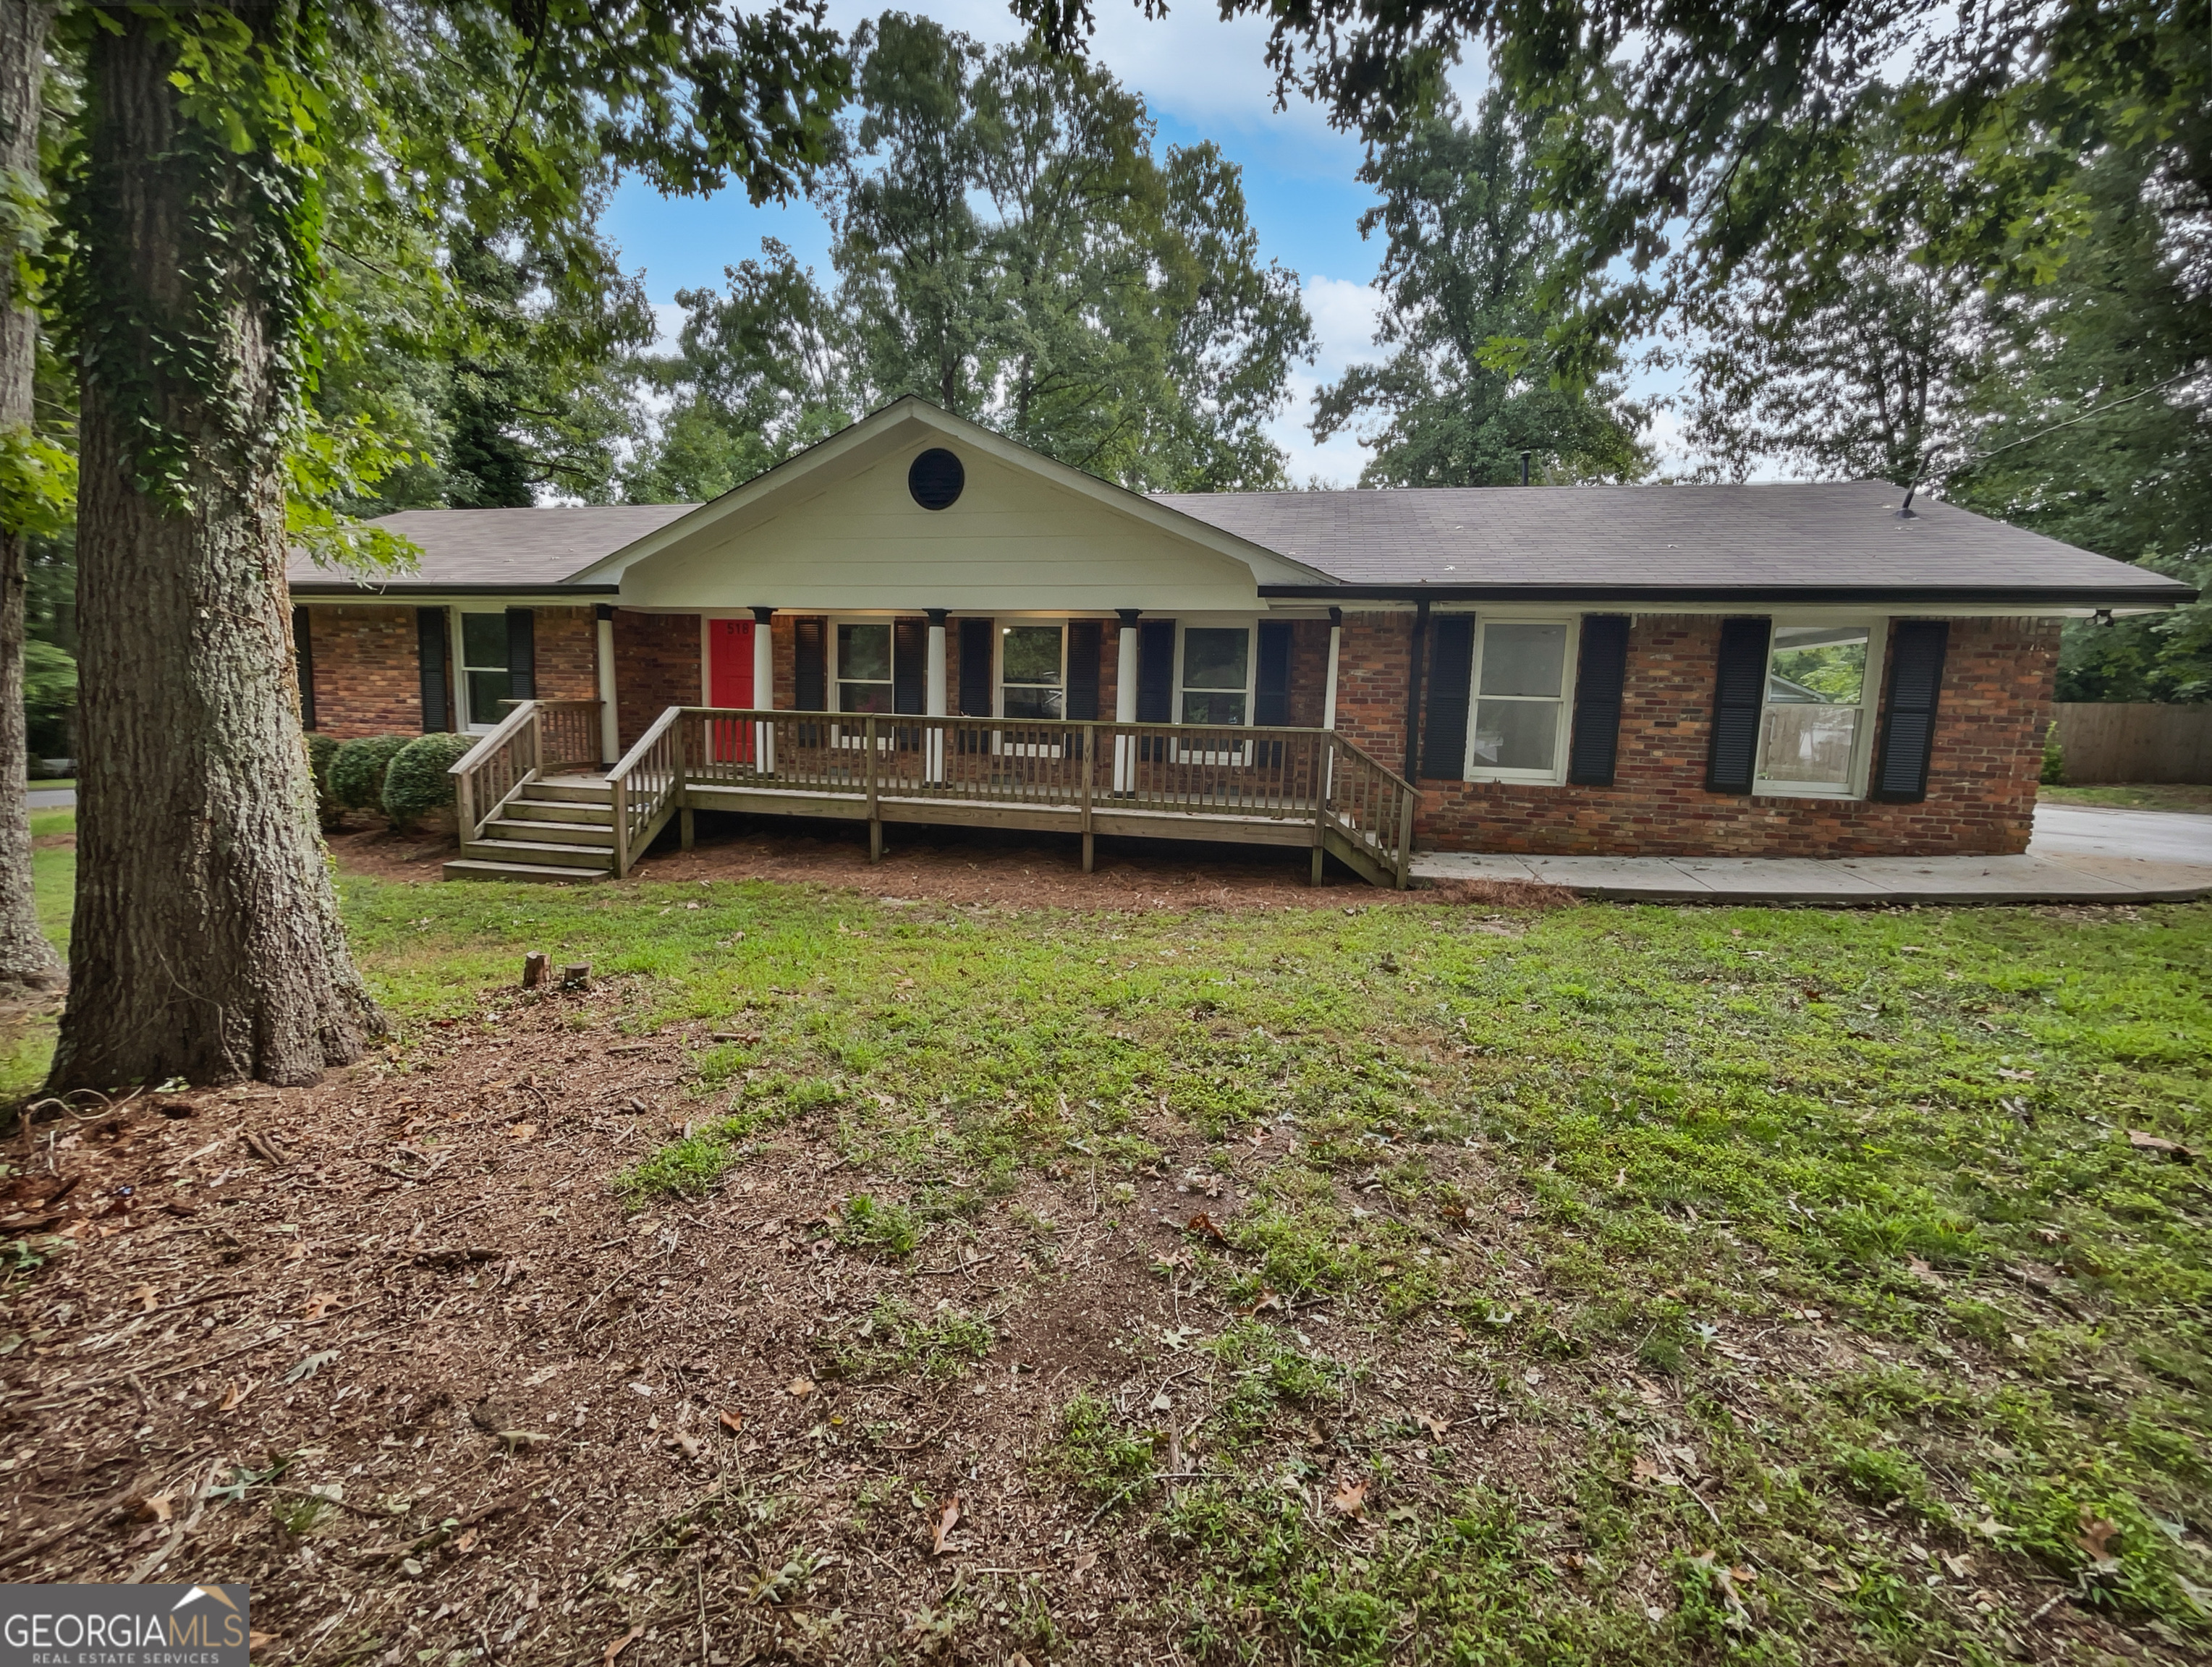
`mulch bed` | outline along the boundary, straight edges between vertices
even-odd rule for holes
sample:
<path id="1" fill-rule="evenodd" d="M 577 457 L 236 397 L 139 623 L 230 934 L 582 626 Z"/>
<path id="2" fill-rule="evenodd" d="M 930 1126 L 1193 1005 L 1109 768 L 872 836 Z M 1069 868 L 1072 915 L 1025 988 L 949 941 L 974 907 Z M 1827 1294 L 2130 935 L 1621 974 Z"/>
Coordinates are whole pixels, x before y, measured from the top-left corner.
<path id="1" fill-rule="evenodd" d="M 1389 903 L 1456 903 L 1519 908 L 1559 908 L 1575 901 L 1565 888 L 1528 883 L 1470 880 L 1397 894 L 1370 886 L 1331 862 L 1321 888 L 1307 884 L 1309 858 L 1304 851 L 1254 851 L 1232 845 L 1100 840 L 1093 873 L 1082 873 L 1077 843 L 964 830 L 894 829 L 885 860 L 869 862 L 864 833 L 842 824 L 767 823 L 703 815 L 696 849 L 685 854 L 667 834 L 629 878 L 642 883 L 758 880 L 828 886 L 868 895 L 966 904 L 1125 911 L 1335 907 Z M 333 834 L 329 843 L 343 870 L 390 881 L 435 881 L 455 848 L 449 838 L 377 830 Z"/>

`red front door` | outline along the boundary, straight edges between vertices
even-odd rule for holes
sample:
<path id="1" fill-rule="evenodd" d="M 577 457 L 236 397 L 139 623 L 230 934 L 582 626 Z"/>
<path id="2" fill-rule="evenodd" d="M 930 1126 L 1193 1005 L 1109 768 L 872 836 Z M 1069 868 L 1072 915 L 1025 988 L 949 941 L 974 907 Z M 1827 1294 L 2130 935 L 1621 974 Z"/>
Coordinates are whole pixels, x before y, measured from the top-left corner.
<path id="1" fill-rule="evenodd" d="M 710 704 L 716 708 L 746 709 L 754 708 L 754 621 L 716 618 L 709 621 L 708 689 Z M 750 762 L 753 756 L 752 725 L 718 720 L 709 721 L 711 755 L 719 762 Z"/>

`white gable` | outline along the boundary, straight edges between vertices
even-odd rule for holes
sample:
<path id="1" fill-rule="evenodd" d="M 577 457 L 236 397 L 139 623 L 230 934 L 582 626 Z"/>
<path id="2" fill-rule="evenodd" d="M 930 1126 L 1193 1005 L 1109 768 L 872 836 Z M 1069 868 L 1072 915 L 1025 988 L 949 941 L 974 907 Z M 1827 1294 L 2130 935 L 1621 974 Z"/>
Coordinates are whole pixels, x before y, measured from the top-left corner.
<path id="1" fill-rule="evenodd" d="M 1259 611 L 1258 583 L 1304 581 L 1310 570 L 1203 523 L 1060 465 L 916 401 L 902 401 L 755 482 L 694 512 L 621 552 L 621 597 L 623 605 L 690 610 L 759 606 L 824 611 L 942 608 L 967 611 L 1103 612 L 1126 607 L 1164 612 Z M 960 458 L 966 478 L 958 500 L 944 510 L 924 509 L 908 491 L 908 472 L 915 456 L 939 446 Z"/>

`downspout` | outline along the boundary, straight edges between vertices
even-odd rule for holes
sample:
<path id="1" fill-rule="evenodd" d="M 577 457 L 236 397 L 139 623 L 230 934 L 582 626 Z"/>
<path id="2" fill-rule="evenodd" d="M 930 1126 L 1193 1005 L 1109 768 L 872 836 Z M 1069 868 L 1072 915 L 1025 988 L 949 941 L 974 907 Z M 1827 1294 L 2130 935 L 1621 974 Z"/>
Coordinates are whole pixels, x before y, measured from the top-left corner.
<path id="1" fill-rule="evenodd" d="M 1418 599 L 1410 646 L 1404 772 L 1407 782 L 1418 782 L 1420 697 L 1423 682 L 1425 639 L 1431 604 L 1428 598 Z"/>
<path id="2" fill-rule="evenodd" d="M 1324 709 L 1322 728 L 1333 730 L 1335 727 L 1343 612 L 1342 608 L 1332 606 L 1328 611 L 1330 625 L 1324 692 Z"/>

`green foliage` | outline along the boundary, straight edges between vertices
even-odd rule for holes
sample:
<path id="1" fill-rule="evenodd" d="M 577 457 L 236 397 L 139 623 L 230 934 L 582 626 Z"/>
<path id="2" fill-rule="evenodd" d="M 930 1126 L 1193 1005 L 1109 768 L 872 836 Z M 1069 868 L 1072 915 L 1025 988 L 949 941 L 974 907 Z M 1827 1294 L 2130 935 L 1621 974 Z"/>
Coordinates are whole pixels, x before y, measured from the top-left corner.
<path id="1" fill-rule="evenodd" d="M 477 744 L 474 737 L 434 732 L 414 738 L 392 756 L 385 774 L 380 797 L 380 806 L 395 830 L 410 830 L 423 817 L 455 801 L 455 784 L 449 770 Z"/>
<path id="2" fill-rule="evenodd" d="M 78 671 L 76 660 L 65 651 L 50 642 L 32 639 L 23 644 L 24 700 L 28 749 L 33 757 L 63 756 L 70 749 L 68 722 L 77 700 Z"/>
<path id="3" fill-rule="evenodd" d="M 2042 784 L 2053 786 L 2063 784 L 2065 778 L 2063 753 L 2059 725 L 2054 721 L 2046 728 L 2042 752 L 2039 779 Z"/>
<path id="4" fill-rule="evenodd" d="M 842 1244 L 890 1258 L 902 1258 L 918 1247 L 924 1228 L 908 1208 L 863 1193 L 851 1196 L 831 1226 L 831 1236 Z"/>
<path id="5" fill-rule="evenodd" d="M 330 785 L 330 768 L 342 745 L 337 738 L 319 732 L 308 732 L 305 737 L 312 776 L 315 790 L 319 824 L 325 833 L 341 826 L 345 808 L 336 800 Z"/>
<path id="6" fill-rule="evenodd" d="M 1385 297 L 1376 338 L 1395 350 L 1381 363 L 1355 366 L 1317 395 L 1312 429 L 1318 441 L 1351 428 L 1375 453 L 1360 477 L 1363 486 L 1512 485 L 1520 479 L 1522 452 L 1531 451 L 1531 478 L 1547 483 L 1635 480 L 1650 471 L 1651 458 L 1636 434 L 1648 417 L 1609 380 L 1576 388 L 1561 385 L 1545 339 L 1551 319 L 1547 294 L 1561 258 L 1559 222 L 1539 205 L 1540 182 L 1528 152 L 1528 125 L 1500 91 L 1485 95 L 1471 126 L 1449 97 L 1372 153 L 1358 175 L 1384 199 L 1360 218 L 1363 236 L 1383 228 L 1389 242 L 1375 285 Z"/>
<path id="7" fill-rule="evenodd" d="M 857 32 L 856 112 L 843 129 L 836 166 L 816 193 L 837 234 L 831 255 L 841 281 L 833 297 L 777 243 L 729 271 L 726 291 L 687 290 L 681 356 L 647 370 L 675 405 L 628 480 L 631 496 L 708 496 L 746 478 L 866 411 L 913 392 L 1066 462 L 1140 490 L 1201 490 L 1281 485 L 1283 459 L 1263 429 L 1287 396 L 1289 364 L 1313 350 L 1295 275 L 1260 260 L 1237 168 L 1211 143 L 1153 151 L 1153 127 L 1141 100 L 1092 64 L 1016 46 L 992 51 L 929 20 L 890 11 Z"/>
<path id="8" fill-rule="evenodd" d="M 1077 1393 L 1062 1408 L 1059 1420 L 1057 1466 L 1073 1483 L 1102 1501 L 1111 1501 L 1129 1494 L 1152 1473 L 1154 1445 L 1149 1433 L 1127 1430 L 1120 1422 L 1110 1402 L 1088 1390 Z"/>
<path id="9" fill-rule="evenodd" d="M 829 1373 L 856 1382 L 878 1381 L 914 1373 L 927 1380 L 943 1380 L 961 1374 L 970 1362 L 984 1359 L 996 1337 L 990 1321 L 969 1311 L 946 1305 L 925 1318 L 904 1302 L 885 1297 L 853 1328 L 830 1342 Z"/>
<path id="10" fill-rule="evenodd" d="M 342 809 L 374 810 L 381 807 L 386 774 L 392 760 L 416 738 L 405 735 L 390 734 L 360 738 L 343 742 L 333 756 L 326 771 L 331 798 Z"/>

